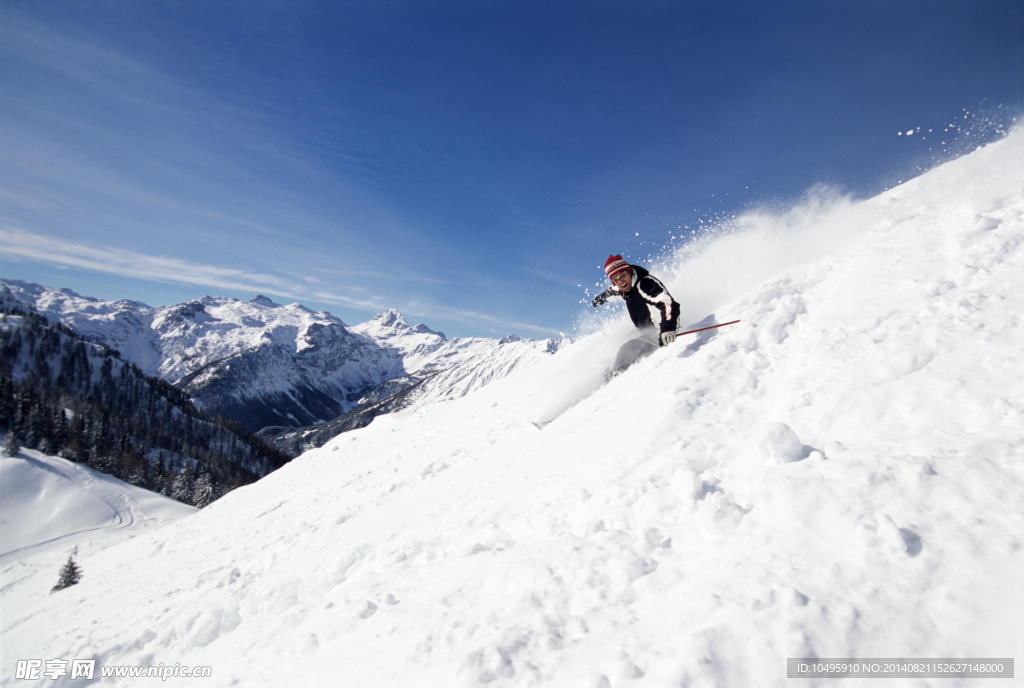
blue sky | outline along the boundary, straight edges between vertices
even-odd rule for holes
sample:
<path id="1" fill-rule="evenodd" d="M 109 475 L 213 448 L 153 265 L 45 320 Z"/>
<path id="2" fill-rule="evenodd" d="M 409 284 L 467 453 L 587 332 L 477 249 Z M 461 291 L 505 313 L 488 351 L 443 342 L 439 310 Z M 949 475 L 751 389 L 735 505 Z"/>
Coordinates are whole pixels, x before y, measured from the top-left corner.
<path id="1" fill-rule="evenodd" d="M 916 174 L 942 152 L 937 132 L 971 113 L 1018 114 L 1024 104 L 1024 4 L 1015 0 L 899 0 L 736 2 L 725 0 L 337 0 L 332 2 L 4 0 L 0 5 L 0 276 L 73 289 L 85 295 L 167 305 L 207 294 L 248 299 L 260 294 L 329 311 L 353 325 L 391 307 L 450 336 L 547 336 L 572 330 L 586 287 L 593 289 L 609 252 L 640 260 L 697 222 L 756 205 L 790 203 L 815 184 L 828 184 L 867 197 Z"/>

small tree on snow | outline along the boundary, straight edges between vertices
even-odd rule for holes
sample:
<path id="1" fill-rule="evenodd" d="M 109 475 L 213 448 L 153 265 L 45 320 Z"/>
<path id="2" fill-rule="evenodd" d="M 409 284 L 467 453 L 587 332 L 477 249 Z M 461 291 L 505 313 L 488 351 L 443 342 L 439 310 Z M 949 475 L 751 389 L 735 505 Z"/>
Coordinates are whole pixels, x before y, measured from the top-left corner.
<path id="1" fill-rule="evenodd" d="M 51 593 L 64 589 L 76 584 L 80 581 L 82 575 L 81 570 L 78 565 L 73 559 L 73 555 L 69 555 L 68 559 L 61 570 L 58 583 L 51 589 Z"/>

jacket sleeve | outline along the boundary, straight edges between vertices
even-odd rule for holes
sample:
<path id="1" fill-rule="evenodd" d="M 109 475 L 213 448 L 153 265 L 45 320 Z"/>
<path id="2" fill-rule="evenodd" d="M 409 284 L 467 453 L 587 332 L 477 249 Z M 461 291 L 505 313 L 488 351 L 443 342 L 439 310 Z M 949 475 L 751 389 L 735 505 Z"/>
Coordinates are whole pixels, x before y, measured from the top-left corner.
<path id="1" fill-rule="evenodd" d="M 679 313 L 679 305 L 660 281 L 652 276 L 646 276 L 638 283 L 637 287 L 649 305 L 652 315 L 657 314 L 660 318 L 652 318 L 658 325 L 661 332 L 675 331 L 677 327 L 677 321 Z"/>
<path id="2" fill-rule="evenodd" d="M 592 303 L 593 307 L 598 307 L 610 299 L 621 295 L 621 293 L 611 287 L 593 298 Z"/>

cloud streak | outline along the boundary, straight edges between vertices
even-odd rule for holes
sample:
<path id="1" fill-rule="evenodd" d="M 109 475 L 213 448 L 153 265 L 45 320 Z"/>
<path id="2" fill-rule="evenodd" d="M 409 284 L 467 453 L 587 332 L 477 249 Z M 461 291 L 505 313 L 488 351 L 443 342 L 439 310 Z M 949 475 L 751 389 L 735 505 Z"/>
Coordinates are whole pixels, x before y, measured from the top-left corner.
<path id="1" fill-rule="evenodd" d="M 176 257 L 155 255 L 118 247 L 88 245 L 81 242 L 40 235 L 20 228 L 0 227 L 0 252 L 9 260 L 35 261 L 55 266 L 109 274 L 119 277 L 210 288 L 232 292 L 251 292 L 304 301 L 309 301 L 373 312 L 380 312 L 396 305 L 385 295 L 368 295 L 363 299 L 355 289 L 345 294 L 325 287 L 324 281 L 316 278 L 254 272 L 228 266 L 188 261 Z M 557 335 L 556 331 L 525 323 L 511 322 L 487 313 L 417 301 L 412 301 L 398 306 L 405 312 L 428 318 L 433 317 L 483 325 L 503 334 L 513 330 L 532 332 L 546 336 Z M 375 274 L 369 276 L 391 279 L 391 275 Z"/>
<path id="2" fill-rule="evenodd" d="M 0 251 L 10 259 L 20 259 L 144 280 L 208 287 L 233 291 L 250 291 L 297 299 L 314 297 L 321 301 L 362 309 L 379 309 L 386 306 L 374 299 L 356 299 L 335 293 L 327 292 L 301 279 L 248 271 L 232 267 L 192 262 L 169 256 L 152 255 L 128 249 L 108 246 L 91 246 L 79 242 L 44 236 L 21 229 L 4 227 L 0 231 Z"/>

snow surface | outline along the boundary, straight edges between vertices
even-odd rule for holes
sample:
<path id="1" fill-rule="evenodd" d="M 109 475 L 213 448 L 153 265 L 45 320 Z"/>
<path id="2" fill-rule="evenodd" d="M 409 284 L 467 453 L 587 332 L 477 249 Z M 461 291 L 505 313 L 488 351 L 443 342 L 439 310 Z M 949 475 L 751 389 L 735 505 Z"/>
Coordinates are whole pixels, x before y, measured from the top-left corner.
<path id="1" fill-rule="evenodd" d="M 17 619 L 34 614 L 40 600 L 58 580 L 58 572 L 73 552 L 76 560 L 90 559 L 113 545 L 194 513 L 197 509 L 61 458 L 48 456 L 32 450 L 21 449 L 15 457 L 0 456 L 0 583 L 2 587 L 3 633 L 3 681 L 6 686 L 10 680 L 9 664 L 15 660 L 8 652 L 7 634 L 17 632 Z"/>
<path id="2" fill-rule="evenodd" d="M 3 527 L 0 543 L 0 566 L 41 551 L 59 550 L 65 552 L 78 545 L 94 545 L 100 540 L 115 540 L 134 535 L 141 529 L 152 527 L 194 513 L 195 508 L 61 458 L 47 456 L 35 451 L 22 449 L 16 457 L 0 456 L 0 523 Z"/>
<path id="3" fill-rule="evenodd" d="M 684 322 L 741 319 L 741 324 L 681 340 L 595 390 L 573 390 L 571 381 L 630 334 L 620 321 L 468 396 L 378 418 L 193 515 L 77 558 L 85 576 L 80 584 L 50 596 L 64 553 L 41 564 L 35 553 L 4 565 L 2 680 L 8 685 L 34 685 L 13 679 L 16 659 L 97 658 L 100 664 L 212 666 L 212 679 L 168 679 L 166 686 L 605 686 L 1021 686 L 1021 679 L 787 680 L 788 657 L 1023 657 L 1024 627 L 1024 129 L 863 203 L 818 192 L 790 210 L 747 214 L 730 231 L 667 257 L 656 268 L 683 304 Z M 560 397 L 567 410 L 541 431 L 531 424 L 539 409 Z M 101 685 L 141 685 L 139 681 L 104 679 Z"/>

